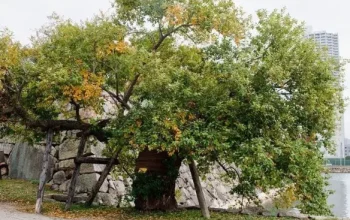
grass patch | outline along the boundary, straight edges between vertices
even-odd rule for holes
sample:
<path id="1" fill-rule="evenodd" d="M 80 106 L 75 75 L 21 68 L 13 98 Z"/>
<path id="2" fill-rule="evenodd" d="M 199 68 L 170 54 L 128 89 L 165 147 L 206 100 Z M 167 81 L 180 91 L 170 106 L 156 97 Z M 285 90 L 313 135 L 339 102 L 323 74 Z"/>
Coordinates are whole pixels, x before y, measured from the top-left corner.
<path id="1" fill-rule="evenodd" d="M 16 180 L 2 179 L 4 180 L 0 180 L 0 202 L 21 203 L 34 204 L 36 199 L 36 194 L 38 186 L 37 182 L 35 181 Z M 50 189 L 45 189 L 45 192 L 50 193 Z"/>
<path id="2" fill-rule="evenodd" d="M 73 205 L 71 210 L 67 212 L 63 211 L 64 204 L 56 202 L 44 202 L 43 209 L 43 214 L 48 216 L 72 219 L 91 219 L 98 220 L 121 219 L 133 219 L 146 220 L 157 219 L 180 220 L 191 219 L 189 220 L 203 219 L 199 210 L 184 210 L 172 212 L 141 212 L 131 208 L 117 208 L 101 206 L 95 206 L 88 208 L 83 205 Z M 36 198 L 37 182 L 33 181 L 15 180 L 3 179 L 5 180 L 0 180 L 0 202 L 7 203 L 12 203 L 17 206 L 20 211 L 33 212 Z M 228 213 L 221 213 L 211 212 L 211 219 L 220 220 L 267 220 L 274 219 L 276 218 L 258 216 L 236 215 Z M 52 191 L 47 188 L 45 191 L 46 194 L 53 193 L 57 193 L 56 191 Z M 279 218 L 282 219 L 291 219 L 289 218 Z"/>

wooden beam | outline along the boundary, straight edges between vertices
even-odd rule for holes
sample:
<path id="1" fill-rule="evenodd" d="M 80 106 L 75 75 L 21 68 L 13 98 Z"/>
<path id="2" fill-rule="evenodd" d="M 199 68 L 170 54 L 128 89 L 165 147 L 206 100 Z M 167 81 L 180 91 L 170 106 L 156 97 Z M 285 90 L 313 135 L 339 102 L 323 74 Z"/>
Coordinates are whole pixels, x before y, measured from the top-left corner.
<path id="1" fill-rule="evenodd" d="M 70 208 L 73 201 L 75 192 L 76 184 L 80 171 L 81 163 L 79 163 L 75 162 L 75 166 L 71 180 L 69 188 L 68 195 L 65 207 L 65 211 L 68 211 Z M 83 133 L 82 137 L 81 137 L 76 158 L 78 158 L 82 157 L 86 143 L 88 138 L 88 134 L 86 134 L 90 131 L 86 131 L 88 132 Z"/>
<path id="2" fill-rule="evenodd" d="M 98 192 L 103 183 L 111 171 L 114 165 L 119 164 L 118 157 L 118 156 L 122 149 L 122 147 L 120 147 L 118 151 L 114 154 L 112 158 L 108 158 L 108 162 L 100 176 L 99 179 L 92 190 L 90 195 L 86 203 L 84 204 L 87 206 L 91 206 Z"/>
<path id="3" fill-rule="evenodd" d="M 41 172 L 39 181 L 39 185 L 37 193 L 37 198 L 35 208 L 35 212 L 38 214 L 40 214 L 42 209 L 42 205 L 44 196 L 44 188 L 47 181 L 48 172 L 49 162 L 49 157 L 52 147 L 53 131 L 54 130 L 50 129 L 47 131 L 46 146 L 45 151 L 43 157 L 42 171 Z"/>
<path id="4" fill-rule="evenodd" d="M 200 181 L 199 173 L 196 165 L 194 160 L 191 157 L 190 161 L 189 166 L 192 177 L 194 184 L 197 196 L 199 203 L 201 209 L 202 215 L 205 219 L 210 219 L 210 215 L 207 203 L 206 202 L 202 187 Z"/>
<path id="5" fill-rule="evenodd" d="M 75 163 L 79 163 L 82 164 L 80 163 L 95 164 L 108 164 L 111 160 L 111 158 L 106 158 L 90 157 L 77 157 L 79 158 L 75 158 Z M 112 164 L 114 165 L 118 165 L 119 163 L 119 161 L 118 160 L 114 160 L 116 161 Z"/>

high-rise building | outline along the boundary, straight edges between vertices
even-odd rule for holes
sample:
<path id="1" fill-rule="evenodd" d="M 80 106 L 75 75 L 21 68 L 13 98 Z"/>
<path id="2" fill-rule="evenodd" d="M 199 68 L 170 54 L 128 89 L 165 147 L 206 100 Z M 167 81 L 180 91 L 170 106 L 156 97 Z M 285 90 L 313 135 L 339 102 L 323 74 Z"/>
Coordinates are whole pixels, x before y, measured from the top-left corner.
<path id="1" fill-rule="evenodd" d="M 308 27 L 306 30 L 306 37 L 314 40 L 317 44 L 319 48 L 326 48 L 328 52 L 328 54 L 338 60 L 339 60 L 339 39 L 338 34 L 330 33 L 329 33 L 325 31 L 316 32 L 312 32 L 312 29 Z M 345 156 L 345 151 L 344 147 L 345 147 L 344 141 L 345 143 L 344 130 L 344 119 L 343 115 L 338 115 L 339 120 L 337 121 L 337 125 L 334 138 L 332 139 L 335 143 L 336 147 L 334 154 L 329 154 L 331 153 L 326 152 L 325 157 L 330 158 L 344 158 Z M 334 72 L 334 76 L 338 76 L 338 72 Z M 340 82 L 338 86 L 343 86 Z"/>
<path id="2" fill-rule="evenodd" d="M 314 40 L 320 48 L 321 47 L 326 47 L 328 51 L 328 54 L 333 57 L 339 59 L 339 43 L 338 34 L 330 33 L 323 31 L 319 32 L 308 33 L 308 38 L 310 38 Z"/>
<path id="3" fill-rule="evenodd" d="M 345 138 L 344 149 L 344 153 L 345 151 L 344 156 L 346 157 L 350 156 L 350 139 Z"/>

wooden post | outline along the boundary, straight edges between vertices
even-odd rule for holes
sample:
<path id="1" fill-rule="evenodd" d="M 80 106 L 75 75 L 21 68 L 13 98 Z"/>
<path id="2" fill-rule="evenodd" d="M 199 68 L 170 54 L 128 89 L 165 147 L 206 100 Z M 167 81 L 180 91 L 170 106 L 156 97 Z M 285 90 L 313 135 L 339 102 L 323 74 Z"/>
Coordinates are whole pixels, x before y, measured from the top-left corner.
<path id="1" fill-rule="evenodd" d="M 110 162 L 108 163 L 103 171 L 100 176 L 99 179 L 96 184 L 92 190 L 91 194 L 88 199 L 86 203 L 86 206 L 91 206 L 97 194 L 105 179 L 106 179 L 114 165 L 118 162 L 118 158 L 117 160 L 119 154 L 122 149 L 121 147 L 113 156 L 110 160 Z"/>
<path id="2" fill-rule="evenodd" d="M 65 207 L 65 211 L 69 210 L 70 208 L 74 197 L 77 179 L 80 173 L 80 171 L 81 163 L 78 163 L 75 159 L 75 166 L 71 180 L 69 189 L 68 194 L 68 196 Z M 83 154 L 86 143 L 86 142 L 88 138 L 87 132 L 85 132 L 81 137 L 81 139 L 79 145 L 77 154 L 77 158 L 80 158 Z"/>
<path id="3" fill-rule="evenodd" d="M 190 159 L 189 167 L 193 180 L 196 191 L 197 196 L 201 210 L 203 217 L 207 219 L 210 219 L 210 215 L 209 211 L 204 195 L 203 190 L 201 185 L 198 171 L 194 160 L 192 159 Z"/>
<path id="4" fill-rule="evenodd" d="M 37 213 L 41 213 L 42 206 L 44 194 L 45 185 L 47 180 L 48 167 L 49 163 L 49 156 L 51 151 L 53 134 L 53 130 L 51 129 L 50 128 L 47 132 L 46 144 L 46 148 L 44 153 L 43 160 L 42 171 L 40 175 L 39 185 L 37 193 L 37 198 L 36 202 L 35 211 Z"/>

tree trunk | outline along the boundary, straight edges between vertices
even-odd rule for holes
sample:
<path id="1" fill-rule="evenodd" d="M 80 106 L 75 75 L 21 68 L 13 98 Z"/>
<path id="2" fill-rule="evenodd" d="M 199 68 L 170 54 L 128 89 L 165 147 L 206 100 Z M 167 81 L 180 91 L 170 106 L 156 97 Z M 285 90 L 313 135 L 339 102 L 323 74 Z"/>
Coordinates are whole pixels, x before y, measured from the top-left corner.
<path id="1" fill-rule="evenodd" d="M 113 167 L 118 161 L 118 159 L 117 159 L 119 154 L 122 149 L 121 147 L 113 156 L 101 174 L 96 184 L 92 190 L 91 194 L 88 199 L 86 203 L 86 206 L 91 206 L 100 188 L 107 177 L 111 171 Z"/>
<path id="2" fill-rule="evenodd" d="M 48 167 L 49 163 L 49 156 L 51 151 L 53 134 L 52 128 L 47 131 L 46 146 L 46 147 L 43 158 L 43 162 L 42 171 L 40 175 L 40 180 L 38 189 L 37 194 L 37 198 L 36 202 L 35 211 L 37 213 L 41 213 L 42 205 L 44 194 L 45 185 L 47 180 Z"/>
<path id="3" fill-rule="evenodd" d="M 77 163 L 75 159 L 75 166 L 71 180 L 69 189 L 68 194 L 68 196 L 65 207 L 65 211 L 69 210 L 70 208 L 74 197 L 77 179 L 80 173 L 80 171 L 81 163 Z M 87 139 L 88 139 L 88 137 L 87 133 L 84 133 L 81 138 L 78 149 L 77 158 L 81 157 L 83 154 Z"/>
<path id="4" fill-rule="evenodd" d="M 204 195 L 202 187 L 200 181 L 198 170 L 194 160 L 190 158 L 190 162 L 189 166 L 192 177 L 196 191 L 197 196 L 201 210 L 203 218 L 209 219 L 210 217 L 209 209 L 208 208 Z"/>
<path id="5" fill-rule="evenodd" d="M 140 210 L 149 211 L 157 210 L 168 211 L 177 209 L 177 202 L 175 196 L 175 185 L 182 159 L 180 159 L 177 155 L 169 156 L 167 152 L 150 151 L 147 149 L 140 153 L 136 163 L 136 171 L 135 169 L 136 178 L 133 183 L 133 194 L 135 197 L 135 207 Z"/>

